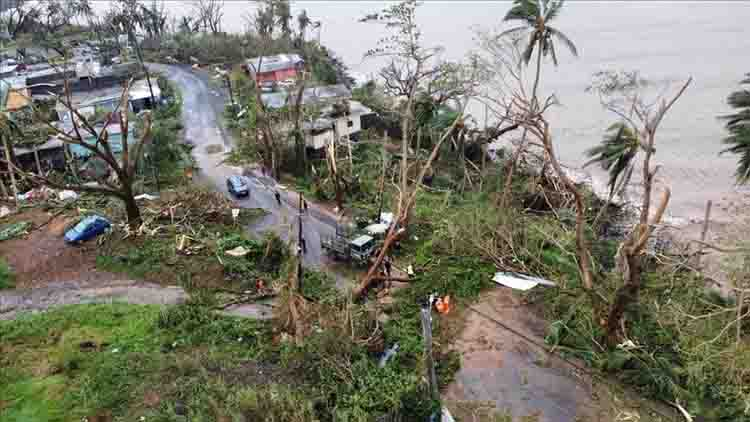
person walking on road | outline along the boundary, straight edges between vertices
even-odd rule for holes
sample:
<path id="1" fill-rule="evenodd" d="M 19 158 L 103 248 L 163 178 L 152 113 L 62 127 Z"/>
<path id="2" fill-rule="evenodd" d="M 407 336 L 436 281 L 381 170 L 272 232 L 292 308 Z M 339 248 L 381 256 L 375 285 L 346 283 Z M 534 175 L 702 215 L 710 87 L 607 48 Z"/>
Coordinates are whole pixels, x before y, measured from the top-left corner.
<path id="1" fill-rule="evenodd" d="M 281 206 L 281 196 L 277 189 L 276 191 L 275 189 L 274 194 L 275 198 L 279 206 Z"/>

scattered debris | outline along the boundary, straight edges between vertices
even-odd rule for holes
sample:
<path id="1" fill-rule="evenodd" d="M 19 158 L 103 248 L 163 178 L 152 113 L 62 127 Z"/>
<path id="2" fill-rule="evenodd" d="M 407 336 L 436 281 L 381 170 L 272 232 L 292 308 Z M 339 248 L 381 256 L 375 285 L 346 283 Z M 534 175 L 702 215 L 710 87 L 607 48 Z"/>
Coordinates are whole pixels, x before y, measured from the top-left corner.
<path id="1" fill-rule="evenodd" d="M 380 223 L 385 224 L 389 226 L 394 222 L 394 214 L 391 212 L 384 212 L 380 214 Z"/>
<path id="2" fill-rule="evenodd" d="M 440 422 L 455 422 L 454 418 L 448 409 L 444 406 L 443 407 L 442 405 L 441 412 Z"/>
<path id="3" fill-rule="evenodd" d="M 75 192 L 71 190 L 62 190 L 57 193 L 57 198 L 61 201 L 65 201 L 69 199 L 73 200 L 77 200 L 80 196 Z"/>
<path id="4" fill-rule="evenodd" d="M 39 188 L 30 190 L 22 194 L 17 194 L 17 199 L 22 201 L 26 201 L 47 200 L 52 196 L 56 196 L 57 192 L 56 190 L 46 187 L 41 187 Z"/>
<path id="5" fill-rule="evenodd" d="M 396 343 L 395 344 L 386 350 L 381 357 L 377 365 L 381 368 L 385 367 L 385 366 L 392 357 L 396 355 L 396 354 L 399 349 L 399 345 L 400 344 Z"/>
<path id="6" fill-rule="evenodd" d="M 628 339 L 622 343 L 617 345 L 617 348 L 622 350 L 629 351 L 634 350 L 638 348 L 638 345 L 633 342 L 633 341 Z"/>
<path id="7" fill-rule="evenodd" d="M 672 403 L 679 411 L 683 417 L 684 417 L 687 422 L 692 422 L 695 420 L 694 419 L 690 413 L 678 402 L 674 403 Z"/>
<path id="8" fill-rule="evenodd" d="M 415 275 L 413 266 L 411 264 L 407 267 L 406 271 L 409 276 L 413 276 Z"/>
<path id="9" fill-rule="evenodd" d="M 547 280 L 522 274 L 513 272 L 497 272 L 493 278 L 493 281 L 504 286 L 519 290 L 525 291 L 537 286 L 537 285 L 552 286 L 557 286 L 554 282 Z"/>
<path id="10" fill-rule="evenodd" d="M 230 250 L 225 251 L 225 254 L 235 257 L 241 257 L 245 256 L 252 251 L 242 246 L 239 246 L 235 248 Z"/>
<path id="11" fill-rule="evenodd" d="M 451 296 L 447 295 L 445 297 L 439 298 L 435 301 L 435 307 L 437 311 L 441 314 L 445 314 L 449 313 L 452 307 L 451 304 L 450 297 Z"/>
<path id="12" fill-rule="evenodd" d="M 224 151 L 224 147 L 222 145 L 218 144 L 210 144 L 205 147 L 205 152 L 208 154 L 215 154 L 220 153 Z"/>
<path id="13" fill-rule="evenodd" d="M 15 223 L 5 227 L 0 231 L 0 241 L 11 239 L 16 237 L 20 237 L 28 234 L 28 229 L 31 225 L 31 223 L 26 221 Z"/>
<path id="14" fill-rule="evenodd" d="M 2 206 L 1 208 L 0 206 L 0 218 L 2 218 L 11 214 L 12 212 L 10 208 L 6 206 Z"/>
<path id="15" fill-rule="evenodd" d="M 135 200 L 141 200 L 152 201 L 160 198 L 157 196 L 152 195 L 145 193 L 147 194 L 141 194 L 134 197 Z"/>

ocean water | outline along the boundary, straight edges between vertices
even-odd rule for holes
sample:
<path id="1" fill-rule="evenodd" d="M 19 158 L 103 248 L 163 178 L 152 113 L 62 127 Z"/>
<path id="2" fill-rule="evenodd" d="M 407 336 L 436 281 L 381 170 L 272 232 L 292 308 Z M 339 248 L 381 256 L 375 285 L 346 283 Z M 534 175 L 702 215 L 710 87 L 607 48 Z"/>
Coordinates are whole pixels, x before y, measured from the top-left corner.
<path id="1" fill-rule="evenodd" d="M 540 94 L 556 94 L 561 104 L 549 113 L 557 150 L 563 162 L 572 166 L 581 165 L 585 160 L 583 152 L 598 142 L 604 131 L 617 118 L 602 109 L 596 96 L 584 91 L 594 72 L 607 69 L 638 70 L 645 78 L 674 85 L 692 76 L 694 82 L 663 122 L 657 138 L 655 163 L 662 166 L 659 173 L 661 181 L 671 186 L 673 197 L 670 207 L 671 215 L 688 218 L 701 215 L 706 202 L 743 194 L 744 189 L 735 186 L 733 176 L 737 157 L 719 154 L 725 132 L 717 117 L 730 111 L 726 103 L 727 94 L 739 88 L 738 83 L 750 69 L 750 1 L 685 1 L 675 2 L 653 1 L 569 1 L 554 25 L 568 35 L 578 47 L 580 57 L 573 58 L 559 46 L 559 67 L 544 63 Z M 335 51 L 356 75 L 374 75 L 383 62 L 363 59 L 363 53 L 385 34 L 380 26 L 357 22 L 365 14 L 379 10 L 388 3 L 380 1 L 292 1 L 293 14 L 304 8 L 312 19 L 322 21 L 321 31 L 311 31 L 310 37 L 320 37 L 321 42 Z M 458 60 L 477 47 L 475 28 L 502 28 L 502 19 L 511 2 L 469 1 L 436 1 L 425 1 L 417 14 L 425 45 L 444 47 L 444 58 Z M 249 1 L 227 0 L 225 4 L 224 25 L 226 30 L 239 31 L 246 27 L 246 16 L 254 12 L 255 4 Z M 167 8 L 178 15 L 190 11 L 190 2 L 166 1 Z M 474 113 L 482 121 L 481 109 L 474 107 Z M 106 7 L 104 1 L 96 7 Z M 594 169 L 595 176 L 603 176 Z"/>

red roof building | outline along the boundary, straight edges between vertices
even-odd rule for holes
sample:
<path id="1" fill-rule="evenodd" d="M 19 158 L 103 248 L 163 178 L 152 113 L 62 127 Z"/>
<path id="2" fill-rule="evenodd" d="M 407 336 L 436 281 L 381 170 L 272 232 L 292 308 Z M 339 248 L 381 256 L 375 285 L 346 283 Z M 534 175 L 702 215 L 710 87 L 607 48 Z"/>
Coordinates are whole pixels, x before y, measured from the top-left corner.
<path id="1" fill-rule="evenodd" d="M 274 56 L 268 56 L 253 58 L 247 60 L 244 66 L 246 71 L 250 74 L 255 74 L 257 83 L 268 82 L 277 82 L 290 79 L 296 79 L 299 74 L 301 74 L 304 68 L 304 61 L 298 54 L 281 54 Z"/>

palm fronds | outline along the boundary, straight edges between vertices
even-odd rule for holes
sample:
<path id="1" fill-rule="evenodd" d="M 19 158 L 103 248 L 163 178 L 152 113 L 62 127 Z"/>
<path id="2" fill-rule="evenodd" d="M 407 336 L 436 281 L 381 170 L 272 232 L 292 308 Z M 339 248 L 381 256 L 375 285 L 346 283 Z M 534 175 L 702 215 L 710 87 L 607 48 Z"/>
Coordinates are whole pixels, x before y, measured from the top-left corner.
<path id="1" fill-rule="evenodd" d="M 594 147 L 586 151 L 586 156 L 593 158 L 585 164 L 584 167 L 594 163 L 600 164 L 602 168 L 608 171 L 609 175 L 608 185 L 610 188 L 610 195 L 612 195 L 619 179 L 624 175 L 629 173 L 633 163 L 633 159 L 637 154 L 640 143 L 640 141 L 636 133 L 624 123 L 620 122 L 612 125 L 607 130 L 600 145 Z"/>
<path id="2" fill-rule="evenodd" d="M 546 29 L 552 37 L 556 38 L 564 44 L 571 53 L 576 57 L 578 57 L 578 53 L 577 49 L 575 45 L 565 34 L 558 30 L 552 27 L 548 26 L 547 25 Z"/>
<path id="3" fill-rule="evenodd" d="M 729 152 L 738 155 L 739 159 L 735 173 L 736 180 L 740 184 L 747 184 L 750 180 L 750 90 L 746 89 L 742 89 L 730 94 L 727 99 L 728 104 L 738 112 L 720 117 L 720 119 L 726 121 L 725 125 L 730 134 L 721 141 L 728 147 L 720 152 L 722 153 Z M 750 72 L 742 82 L 741 80 L 741 84 L 750 84 Z"/>
<path id="4" fill-rule="evenodd" d="M 508 11 L 503 20 L 506 21 L 520 20 L 526 22 L 527 25 L 532 27 L 535 26 L 537 18 L 540 14 L 540 9 L 537 0 L 514 0 L 513 5 L 509 11 Z"/>
<path id="5" fill-rule="evenodd" d="M 547 0 L 547 4 L 545 8 L 545 14 L 544 18 L 546 22 L 553 20 L 557 17 L 562 9 L 564 4 L 564 0 Z"/>
<path id="6" fill-rule="evenodd" d="M 723 139 L 723 143 L 730 146 L 720 152 L 721 153 L 729 152 L 738 155 L 739 159 L 735 173 L 737 183 L 742 184 L 746 184 L 750 179 L 750 126 L 740 127 L 739 126 L 732 130 L 730 135 Z"/>
<path id="7" fill-rule="evenodd" d="M 540 48 L 544 57 L 551 56 L 553 63 L 557 67 L 558 59 L 554 44 L 555 39 L 563 43 L 572 54 L 577 57 L 578 53 L 576 45 L 563 33 L 547 24 L 559 16 L 564 4 L 564 0 L 514 0 L 513 5 L 504 18 L 504 21 L 522 20 L 525 25 L 508 29 L 500 33 L 497 38 L 515 36 L 524 30 L 530 32 L 528 44 L 524 47 L 521 59 L 525 64 L 529 64 L 536 48 Z"/>

